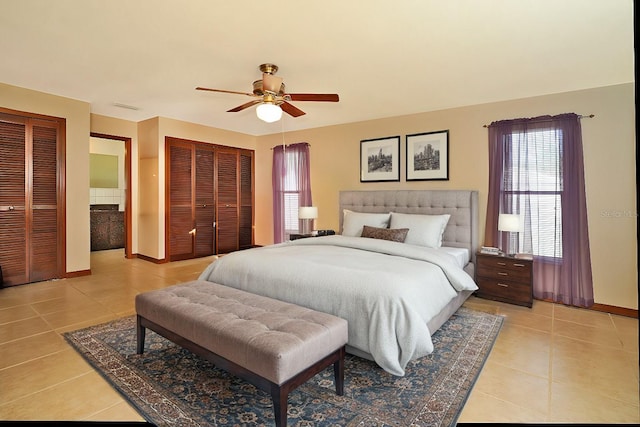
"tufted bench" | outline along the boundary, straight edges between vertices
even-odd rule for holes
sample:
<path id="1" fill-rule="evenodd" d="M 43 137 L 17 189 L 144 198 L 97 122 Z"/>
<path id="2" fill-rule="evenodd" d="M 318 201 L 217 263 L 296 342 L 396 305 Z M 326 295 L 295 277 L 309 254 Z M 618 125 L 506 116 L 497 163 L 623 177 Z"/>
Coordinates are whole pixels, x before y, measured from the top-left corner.
<path id="1" fill-rule="evenodd" d="M 143 354 L 146 327 L 213 363 L 218 367 L 249 382 L 258 388 L 270 393 L 273 401 L 276 426 L 287 426 L 287 399 L 290 392 L 333 363 L 337 395 L 343 395 L 345 345 L 347 341 L 347 321 L 335 316 L 206 281 L 194 281 L 136 295 L 135 303 L 137 318 L 137 354 Z"/>

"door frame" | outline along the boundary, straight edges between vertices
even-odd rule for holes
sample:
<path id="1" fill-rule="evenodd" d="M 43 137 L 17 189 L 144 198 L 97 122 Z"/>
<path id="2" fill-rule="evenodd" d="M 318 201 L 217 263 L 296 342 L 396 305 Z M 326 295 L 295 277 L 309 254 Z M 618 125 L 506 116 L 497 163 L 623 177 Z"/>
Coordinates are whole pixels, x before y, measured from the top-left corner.
<path id="1" fill-rule="evenodd" d="M 124 142 L 125 156 L 124 160 L 125 168 L 125 206 L 124 210 L 125 222 L 125 258 L 129 259 L 134 258 L 132 251 L 132 212 L 131 175 L 131 150 L 132 138 L 94 132 L 90 132 L 90 136 L 98 138 L 115 140 Z"/>

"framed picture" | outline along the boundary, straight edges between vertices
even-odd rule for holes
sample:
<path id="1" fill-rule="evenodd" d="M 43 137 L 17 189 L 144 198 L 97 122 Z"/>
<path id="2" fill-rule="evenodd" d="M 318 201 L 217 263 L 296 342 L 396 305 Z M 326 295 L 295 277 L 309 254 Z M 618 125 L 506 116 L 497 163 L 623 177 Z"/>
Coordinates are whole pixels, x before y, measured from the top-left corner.
<path id="1" fill-rule="evenodd" d="M 406 181 L 429 180 L 449 180 L 448 169 L 449 163 L 448 148 L 449 130 L 408 135 L 406 135 Z"/>
<path id="2" fill-rule="evenodd" d="M 395 136 L 377 139 L 361 140 L 360 151 L 361 162 L 360 165 L 360 182 L 366 182 L 395 181 L 400 181 L 399 161 L 400 149 L 400 136 Z"/>

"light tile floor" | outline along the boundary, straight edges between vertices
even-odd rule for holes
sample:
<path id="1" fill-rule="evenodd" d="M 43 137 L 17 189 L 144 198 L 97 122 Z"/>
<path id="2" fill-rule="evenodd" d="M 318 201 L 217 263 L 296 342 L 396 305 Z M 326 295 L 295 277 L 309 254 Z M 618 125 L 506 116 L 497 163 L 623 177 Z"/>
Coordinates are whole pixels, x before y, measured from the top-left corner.
<path id="1" fill-rule="evenodd" d="M 640 423 L 639 390 L 638 319 L 536 301 L 531 309 L 471 297 L 467 305 L 477 308 L 496 311 L 506 317 L 503 327 L 459 419 L 463 423 Z M 137 293 L 195 279 L 212 258 L 205 258 L 157 265 L 140 259 L 125 260 L 122 249 L 91 253 L 92 275 L 0 289 L 0 420 L 82 420 L 143 421 L 142 417 L 96 372 L 65 342 L 62 333 L 134 314 L 133 298 Z"/>

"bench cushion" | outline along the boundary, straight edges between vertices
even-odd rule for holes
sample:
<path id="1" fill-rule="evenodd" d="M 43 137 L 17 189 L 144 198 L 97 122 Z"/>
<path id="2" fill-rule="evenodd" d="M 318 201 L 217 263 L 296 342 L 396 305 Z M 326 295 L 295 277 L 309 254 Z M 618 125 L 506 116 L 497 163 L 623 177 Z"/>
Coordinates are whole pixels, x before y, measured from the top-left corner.
<path id="1" fill-rule="evenodd" d="M 346 344 L 348 336 L 347 321 L 335 316 L 207 281 L 193 281 L 159 290 L 142 293 L 136 296 L 136 310 L 137 314 L 277 384 L 284 382 Z"/>

